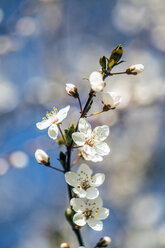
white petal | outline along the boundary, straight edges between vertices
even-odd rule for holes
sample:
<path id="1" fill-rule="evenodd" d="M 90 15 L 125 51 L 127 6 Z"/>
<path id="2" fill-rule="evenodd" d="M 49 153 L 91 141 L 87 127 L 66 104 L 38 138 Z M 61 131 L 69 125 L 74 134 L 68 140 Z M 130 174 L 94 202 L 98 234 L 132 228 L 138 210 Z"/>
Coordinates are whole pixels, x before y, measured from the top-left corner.
<path id="1" fill-rule="evenodd" d="M 101 197 L 97 197 L 97 198 L 93 200 L 96 204 L 96 207 L 101 208 L 103 204 L 103 202 Z"/>
<path id="2" fill-rule="evenodd" d="M 80 188 L 77 188 L 77 187 L 73 189 L 73 192 L 79 196 L 81 198 L 85 198 L 86 196 L 86 191 Z"/>
<path id="3" fill-rule="evenodd" d="M 87 199 L 85 203 L 86 203 L 86 208 L 91 209 L 92 208 L 93 209 L 94 204 L 95 206 L 95 208 L 102 208 L 103 202 L 101 197 L 96 197 L 98 198 L 92 199 L 87 201 Z"/>
<path id="4" fill-rule="evenodd" d="M 103 225 L 102 221 L 98 220 L 97 221 L 94 217 L 94 219 L 88 219 L 87 222 L 90 227 L 94 230 L 97 231 L 101 231 L 103 229 Z"/>
<path id="5" fill-rule="evenodd" d="M 77 174 L 73 172 L 66 172 L 65 175 L 65 179 L 68 184 L 74 187 L 76 187 L 78 184 L 77 180 L 78 178 Z"/>
<path id="6" fill-rule="evenodd" d="M 93 132 L 94 140 L 99 142 L 102 141 L 103 141 L 108 137 L 109 133 L 109 127 L 106 125 L 102 125 L 104 126 L 99 126 L 94 129 Z"/>
<path id="7" fill-rule="evenodd" d="M 91 82 L 102 81 L 103 79 L 101 74 L 102 73 L 98 72 L 95 71 L 91 73 L 89 77 L 89 81 Z"/>
<path id="8" fill-rule="evenodd" d="M 90 160 L 93 162 L 99 162 L 103 161 L 103 158 L 102 157 L 98 155 L 94 155 L 93 158 L 92 156 Z"/>
<path id="9" fill-rule="evenodd" d="M 80 165 L 78 171 L 77 169 L 77 174 L 81 175 L 79 176 L 85 179 L 87 178 L 85 177 L 89 177 L 89 179 L 92 173 L 92 171 L 87 164 L 84 163 Z"/>
<path id="10" fill-rule="evenodd" d="M 109 154 L 110 153 L 110 149 L 108 145 L 104 142 L 100 142 L 102 143 L 95 143 L 94 147 L 97 154 L 101 156 L 104 156 Z"/>
<path id="11" fill-rule="evenodd" d="M 58 134 L 58 128 L 56 124 L 54 124 L 50 126 L 48 130 L 48 133 L 49 137 L 53 139 L 54 140 L 57 138 Z"/>
<path id="12" fill-rule="evenodd" d="M 86 198 L 89 199 L 94 199 L 98 197 L 99 193 L 99 192 L 96 188 L 92 187 L 91 187 L 87 189 L 86 192 Z"/>
<path id="13" fill-rule="evenodd" d="M 45 120 L 44 120 L 40 122 L 36 123 L 37 128 L 41 130 L 48 128 L 52 123 L 51 119 L 47 119 Z"/>
<path id="14" fill-rule="evenodd" d="M 93 157 L 85 153 L 86 152 L 82 149 L 84 148 L 80 149 L 81 151 L 81 153 L 84 159 L 90 161 L 88 160 L 92 160 Z"/>
<path id="15" fill-rule="evenodd" d="M 80 226 L 84 226 L 86 224 L 86 220 L 84 214 L 80 213 L 76 213 L 73 217 L 73 221 L 76 225 Z"/>
<path id="16" fill-rule="evenodd" d="M 79 131 L 83 133 L 87 136 L 89 135 L 90 136 L 92 132 L 91 125 L 87 122 L 85 118 L 81 118 L 79 121 L 78 128 Z"/>
<path id="17" fill-rule="evenodd" d="M 83 157 L 84 159 L 90 161 L 95 162 L 99 162 L 103 160 L 104 159 L 100 156 L 95 154 L 93 156 L 86 153 L 83 149 L 84 147 L 81 149 L 80 148 Z"/>
<path id="18" fill-rule="evenodd" d="M 91 89 L 96 92 L 100 92 L 103 91 L 105 85 L 104 81 L 100 82 L 99 83 L 97 82 L 93 82 L 89 83 L 91 84 Z"/>
<path id="19" fill-rule="evenodd" d="M 98 212 L 97 216 L 95 217 L 100 220 L 106 219 L 109 215 L 109 209 L 105 208 L 101 208 Z"/>
<path id="20" fill-rule="evenodd" d="M 72 198 L 70 202 L 70 204 L 73 208 L 75 212 L 80 212 L 80 213 L 84 211 L 85 209 L 85 205 L 84 201 L 79 198 Z"/>
<path id="21" fill-rule="evenodd" d="M 85 153 L 91 155 L 89 156 L 94 156 L 96 153 L 95 148 L 88 145 L 84 145 L 83 148 L 83 149 Z"/>
<path id="22" fill-rule="evenodd" d="M 59 123 L 63 121 L 61 120 L 64 120 L 67 116 L 67 114 L 70 108 L 69 104 L 68 106 L 67 106 L 64 108 L 63 108 L 58 112 L 56 116 L 57 116 L 58 122 Z"/>
<path id="23" fill-rule="evenodd" d="M 110 105 L 111 107 L 112 108 L 113 108 L 119 105 L 121 101 L 121 96 L 120 96 L 115 92 L 104 92 L 103 95 L 103 101 L 105 105 Z"/>
<path id="24" fill-rule="evenodd" d="M 76 132 L 72 134 L 72 138 L 77 145 L 80 146 L 84 145 L 85 141 L 85 134 L 78 132 Z"/>
<path id="25" fill-rule="evenodd" d="M 105 179 L 105 174 L 101 173 L 97 173 L 96 175 L 95 173 L 95 177 L 94 175 L 90 180 L 90 185 L 96 187 L 100 186 L 102 183 L 103 185 L 103 183 Z"/>

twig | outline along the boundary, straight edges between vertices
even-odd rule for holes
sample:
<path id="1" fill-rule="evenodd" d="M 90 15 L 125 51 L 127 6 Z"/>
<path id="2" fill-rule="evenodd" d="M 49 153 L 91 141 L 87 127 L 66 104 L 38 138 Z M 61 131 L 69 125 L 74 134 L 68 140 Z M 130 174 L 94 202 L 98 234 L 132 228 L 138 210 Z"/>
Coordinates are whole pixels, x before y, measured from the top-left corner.
<path id="1" fill-rule="evenodd" d="M 85 115 L 85 117 L 90 117 L 96 115 L 97 115 L 104 112 L 104 110 L 102 110 L 100 111 L 89 115 Z"/>
<path id="2" fill-rule="evenodd" d="M 65 171 L 52 166 L 49 164 L 50 165 L 45 165 L 45 166 L 60 172 L 65 173 Z"/>
<path id="3" fill-rule="evenodd" d="M 105 73 L 104 77 L 103 75 L 103 80 L 105 80 L 108 76 L 119 75 L 123 74 L 127 74 L 127 72 L 125 71 L 123 72 L 118 72 L 114 73 L 108 72 L 110 73 L 106 72 Z"/>
<path id="4" fill-rule="evenodd" d="M 67 146 L 67 163 L 65 172 L 70 171 L 71 167 L 71 155 L 73 143 L 73 138 L 69 146 Z M 91 90 L 88 97 L 87 101 L 81 113 L 80 118 L 84 117 L 88 109 L 88 107 L 94 95 L 94 92 Z M 76 235 L 80 246 L 84 246 L 84 243 L 81 236 L 80 230 L 73 229 L 73 231 L 74 231 Z M 68 188 L 69 199 L 71 200 L 72 198 L 72 193 L 71 186 L 67 184 Z M 78 123 L 77 122 L 76 130 L 77 132 L 78 127 Z"/>
<path id="5" fill-rule="evenodd" d="M 58 124 L 57 127 L 58 127 L 60 132 L 65 144 L 66 144 L 66 140 L 64 135 L 61 129 L 60 124 Z"/>
<path id="6" fill-rule="evenodd" d="M 80 107 L 80 111 L 82 114 L 82 106 L 79 94 L 78 93 L 77 97 Z"/>

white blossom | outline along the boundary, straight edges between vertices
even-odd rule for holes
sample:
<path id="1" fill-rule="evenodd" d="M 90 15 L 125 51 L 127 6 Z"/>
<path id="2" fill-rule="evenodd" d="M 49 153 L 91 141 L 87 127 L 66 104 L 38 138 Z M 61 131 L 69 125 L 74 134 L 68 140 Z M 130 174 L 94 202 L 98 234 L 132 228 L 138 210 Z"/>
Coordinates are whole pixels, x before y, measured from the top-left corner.
<path id="1" fill-rule="evenodd" d="M 38 163 L 43 164 L 48 164 L 49 163 L 49 159 L 50 159 L 46 152 L 41 149 L 37 149 L 35 153 L 35 157 Z"/>
<path id="2" fill-rule="evenodd" d="M 84 202 L 82 199 L 78 198 L 72 198 L 70 202 L 70 204 L 76 213 L 73 217 L 73 222 L 79 226 L 83 226 L 87 223 L 91 228 L 97 231 L 101 231 L 103 228 L 103 224 L 101 220 L 106 219 L 109 215 L 109 211 L 107 208 L 103 208 L 103 203 L 101 197 L 97 197 L 96 199 L 92 200 L 86 199 Z"/>
<path id="3" fill-rule="evenodd" d="M 102 76 L 100 72 L 92 72 L 89 77 L 89 81 L 91 86 L 91 89 L 96 92 L 98 92 L 102 91 L 105 85 L 105 81 L 104 83 Z"/>
<path id="4" fill-rule="evenodd" d="M 77 91 L 77 87 L 73 84 L 66 84 L 66 91 L 68 95 L 75 97 L 77 97 L 77 93 L 78 95 Z"/>
<path id="5" fill-rule="evenodd" d="M 98 197 L 99 193 L 98 189 L 95 188 L 99 186 L 104 183 L 105 177 L 106 176 L 102 173 L 98 173 L 93 176 L 92 175 L 92 171 L 89 167 L 88 165 L 83 163 L 83 165 L 82 163 L 77 171 L 77 173 L 73 172 L 66 172 L 65 175 L 66 182 L 73 187 L 73 192 L 79 196 L 81 198 L 94 199 Z"/>
<path id="6" fill-rule="evenodd" d="M 112 242 L 111 238 L 107 236 L 106 236 L 102 238 L 101 238 L 97 244 L 96 246 L 99 247 L 105 247 L 109 246 Z"/>
<path id="7" fill-rule="evenodd" d="M 140 73 L 144 71 L 144 65 L 140 64 L 134 64 L 136 65 L 131 65 L 129 68 L 129 69 L 131 72 L 139 74 Z"/>
<path id="8" fill-rule="evenodd" d="M 67 243 L 62 243 L 60 246 L 60 248 L 70 248 L 69 244 Z"/>
<path id="9" fill-rule="evenodd" d="M 117 107 L 121 102 L 121 96 L 120 96 L 115 92 L 107 92 L 109 91 L 105 92 L 107 91 L 103 92 L 103 102 L 105 106 L 106 104 L 107 108 L 112 109 Z"/>
<path id="10" fill-rule="evenodd" d="M 109 133 L 109 127 L 106 125 L 96 127 L 92 132 L 91 125 L 84 119 L 86 118 L 81 118 L 79 122 L 78 127 L 79 132 L 76 132 L 72 134 L 72 138 L 79 148 L 85 160 L 90 160 L 94 162 L 102 161 L 103 160 L 102 156 L 108 155 L 110 151 L 110 149 L 108 145 L 104 142 L 103 141 L 108 137 Z"/>
<path id="11" fill-rule="evenodd" d="M 36 124 L 37 128 L 41 130 L 48 128 L 48 133 L 49 137 L 53 139 L 54 141 L 57 138 L 58 134 L 58 129 L 57 125 L 61 123 L 67 116 L 67 114 L 70 108 L 70 106 L 69 105 L 64 108 L 63 108 L 58 112 L 55 111 L 58 110 L 54 107 L 52 111 L 49 114 L 47 111 L 46 117 L 44 117 L 42 121 L 37 123 Z"/>

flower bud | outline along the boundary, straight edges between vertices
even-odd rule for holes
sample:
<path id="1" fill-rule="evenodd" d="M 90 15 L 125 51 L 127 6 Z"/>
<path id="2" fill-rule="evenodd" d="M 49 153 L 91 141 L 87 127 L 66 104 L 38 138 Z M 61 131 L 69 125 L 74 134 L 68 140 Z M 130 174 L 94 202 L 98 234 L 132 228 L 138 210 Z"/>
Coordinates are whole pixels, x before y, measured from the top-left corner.
<path id="1" fill-rule="evenodd" d="M 35 153 L 35 157 L 38 163 L 46 165 L 49 165 L 49 162 L 50 158 L 47 154 L 46 152 L 41 149 L 37 149 Z"/>
<path id="2" fill-rule="evenodd" d="M 105 81 L 104 83 L 101 73 L 97 72 L 92 72 L 89 77 L 90 85 L 91 85 L 91 89 L 96 92 L 98 92 L 102 91 L 105 85 Z"/>
<path id="3" fill-rule="evenodd" d="M 81 228 L 80 226 L 76 225 L 73 221 L 73 217 L 75 213 L 71 208 L 67 208 L 65 212 L 65 216 L 67 220 L 72 227 L 72 228 L 77 230 Z"/>
<path id="4" fill-rule="evenodd" d="M 112 241 L 110 237 L 106 236 L 102 238 L 101 238 L 98 243 L 97 243 L 95 247 L 106 247 L 112 243 Z"/>
<path id="5" fill-rule="evenodd" d="M 120 103 L 121 101 L 121 96 L 117 95 L 117 93 L 115 92 L 103 92 L 103 102 L 104 106 L 103 109 L 104 111 L 108 111 L 108 110 L 116 108 Z"/>
<path id="6" fill-rule="evenodd" d="M 70 248 L 69 244 L 67 243 L 62 243 L 60 247 L 61 248 Z"/>
<path id="7" fill-rule="evenodd" d="M 136 65 L 131 65 L 126 71 L 127 74 L 134 74 L 135 75 L 140 73 L 144 71 L 144 66 L 141 64 L 134 64 Z"/>
<path id="8" fill-rule="evenodd" d="M 66 84 L 66 88 L 67 94 L 76 98 L 77 98 L 78 92 L 77 91 L 77 87 L 73 84 Z"/>

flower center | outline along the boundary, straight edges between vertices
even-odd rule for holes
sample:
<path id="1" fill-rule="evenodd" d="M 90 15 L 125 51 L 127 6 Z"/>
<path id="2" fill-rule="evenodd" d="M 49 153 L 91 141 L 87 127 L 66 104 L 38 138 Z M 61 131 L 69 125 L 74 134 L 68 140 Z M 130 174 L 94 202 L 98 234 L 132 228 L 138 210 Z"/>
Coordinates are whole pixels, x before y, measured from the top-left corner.
<path id="1" fill-rule="evenodd" d="M 90 187 L 89 182 L 88 180 L 85 180 L 81 182 L 80 181 L 79 185 L 82 189 L 86 190 Z"/>
<path id="2" fill-rule="evenodd" d="M 90 137 L 92 138 L 87 139 L 85 143 L 86 144 L 92 147 L 94 144 L 94 137 Z"/>
<path id="3" fill-rule="evenodd" d="M 87 208 L 84 212 L 84 216 L 88 219 L 94 217 L 92 215 L 93 211 L 88 209 Z"/>
<path id="4" fill-rule="evenodd" d="M 49 112 L 46 113 L 46 117 L 41 118 L 44 120 L 49 119 L 53 120 L 52 121 L 52 124 L 55 124 L 58 120 L 57 116 L 56 115 L 57 108 L 53 107 L 53 110 Z"/>

